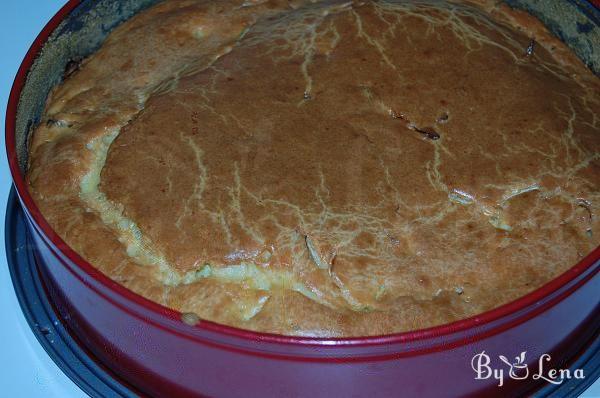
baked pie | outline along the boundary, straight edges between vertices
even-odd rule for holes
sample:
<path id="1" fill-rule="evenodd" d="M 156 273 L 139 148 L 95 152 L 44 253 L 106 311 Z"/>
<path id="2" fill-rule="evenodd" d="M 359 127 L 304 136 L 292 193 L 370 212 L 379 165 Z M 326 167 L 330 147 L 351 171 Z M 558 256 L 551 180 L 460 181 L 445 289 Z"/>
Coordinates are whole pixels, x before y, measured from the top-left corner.
<path id="1" fill-rule="evenodd" d="M 473 316 L 526 294 L 568 269 L 599 244 L 598 204 L 600 200 L 600 80 L 534 17 L 494 1 L 436 1 L 168 0 L 147 9 L 115 28 L 95 54 L 68 66 L 64 80 L 51 92 L 40 123 L 31 136 L 27 178 L 32 195 L 48 222 L 70 247 L 115 281 L 149 299 L 186 314 L 183 319 L 204 319 L 255 331 L 307 336 L 367 336 L 414 330 Z"/>

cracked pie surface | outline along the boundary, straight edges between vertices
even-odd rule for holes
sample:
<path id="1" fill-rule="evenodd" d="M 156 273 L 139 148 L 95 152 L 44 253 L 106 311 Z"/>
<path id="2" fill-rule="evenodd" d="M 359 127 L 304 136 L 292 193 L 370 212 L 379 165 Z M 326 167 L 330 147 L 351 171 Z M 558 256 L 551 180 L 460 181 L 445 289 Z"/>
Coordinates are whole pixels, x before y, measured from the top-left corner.
<path id="1" fill-rule="evenodd" d="M 522 296 L 571 267 L 599 244 L 600 81 L 534 18 L 493 1 L 222 1 L 170 0 L 147 9 L 115 29 L 98 51 L 71 69 L 50 95 L 41 123 L 31 136 L 28 181 L 34 199 L 51 226 L 79 254 L 115 281 L 152 300 L 192 316 L 250 330 L 306 336 L 365 336 L 413 330 L 466 318 Z"/>

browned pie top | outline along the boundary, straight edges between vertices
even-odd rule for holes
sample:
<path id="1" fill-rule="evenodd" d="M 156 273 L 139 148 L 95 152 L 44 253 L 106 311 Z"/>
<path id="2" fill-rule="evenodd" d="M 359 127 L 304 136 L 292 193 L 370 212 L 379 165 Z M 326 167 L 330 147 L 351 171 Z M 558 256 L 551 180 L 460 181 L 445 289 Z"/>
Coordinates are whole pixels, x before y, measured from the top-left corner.
<path id="1" fill-rule="evenodd" d="M 163 305 L 207 319 L 252 330 L 311 336 L 352 336 L 391 333 L 436 325 L 473 315 L 526 294 L 574 264 L 599 244 L 599 132 L 600 84 L 597 78 L 534 18 L 490 2 L 321 1 L 172 1 L 147 9 L 113 31 L 99 51 L 90 57 L 51 94 L 43 120 L 33 137 L 28 178 L 36 202 L 52 226 L 81 255 L 119 283 Z"/>

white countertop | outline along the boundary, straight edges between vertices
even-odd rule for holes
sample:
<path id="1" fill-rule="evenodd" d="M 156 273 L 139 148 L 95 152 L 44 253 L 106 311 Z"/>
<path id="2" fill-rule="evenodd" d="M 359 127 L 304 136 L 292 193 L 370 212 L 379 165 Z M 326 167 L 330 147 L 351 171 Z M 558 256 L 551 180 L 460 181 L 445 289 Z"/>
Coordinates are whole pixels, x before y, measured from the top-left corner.
<path id="1" fill-rule="evenodd" d="M 0 377 L 0 384 L 4 397 L 16 397 L 77 398 L 86 396 L 76 385 L 67 378 L 48 356 L 39 344 L 27 324 L 17 301 L 6 264 L 6 257 L 4 251 L 4 228 L 0 228 L 0 325 L 0 355 L 4 363 Z M 0 51 L 1 55 L 0 80 L 0 112 L 2 116 L 2 127 L 4 122 L 7 99 L 14 76 L 29 46 L 45 24 L 65 2 L 65 0 L 0 0 Z M 4 134 L 2 133 L 0 153 L 0 202 L 3 226 L 6 203 L 11 183 L 4 147 Z M 598 381 L 581 396 L 587 398 L 600 397 L 600 381 Z"/>

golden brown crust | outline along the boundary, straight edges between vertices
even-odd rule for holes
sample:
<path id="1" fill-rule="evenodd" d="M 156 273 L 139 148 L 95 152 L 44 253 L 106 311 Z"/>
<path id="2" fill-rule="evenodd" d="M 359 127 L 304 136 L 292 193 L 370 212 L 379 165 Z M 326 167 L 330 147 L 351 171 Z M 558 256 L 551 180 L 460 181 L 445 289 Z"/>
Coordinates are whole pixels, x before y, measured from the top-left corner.
<path id="1" fill-rule="evenodd" d="M 600 104 L 598 79 L 534 18 L 488 1 L 446 3 L 217 1 L 166 1 L 138 15 L 112 32 L 103 47 L 51 94 L 43 122 L 33 136 L 28 176 L 32 193 L 50 224 L 77 252 L 115 280 L 158 303 L 211 320 L 253 330 L 312 336 L 349 336 L 382 334 L 415 329 L 460 319 L 494 307 L 532 290 L 571 266 L 598 244 L 599 127 L 594 112 Z M 537 40 L 532 55 L 525 54 L 532 36 Z"/>

